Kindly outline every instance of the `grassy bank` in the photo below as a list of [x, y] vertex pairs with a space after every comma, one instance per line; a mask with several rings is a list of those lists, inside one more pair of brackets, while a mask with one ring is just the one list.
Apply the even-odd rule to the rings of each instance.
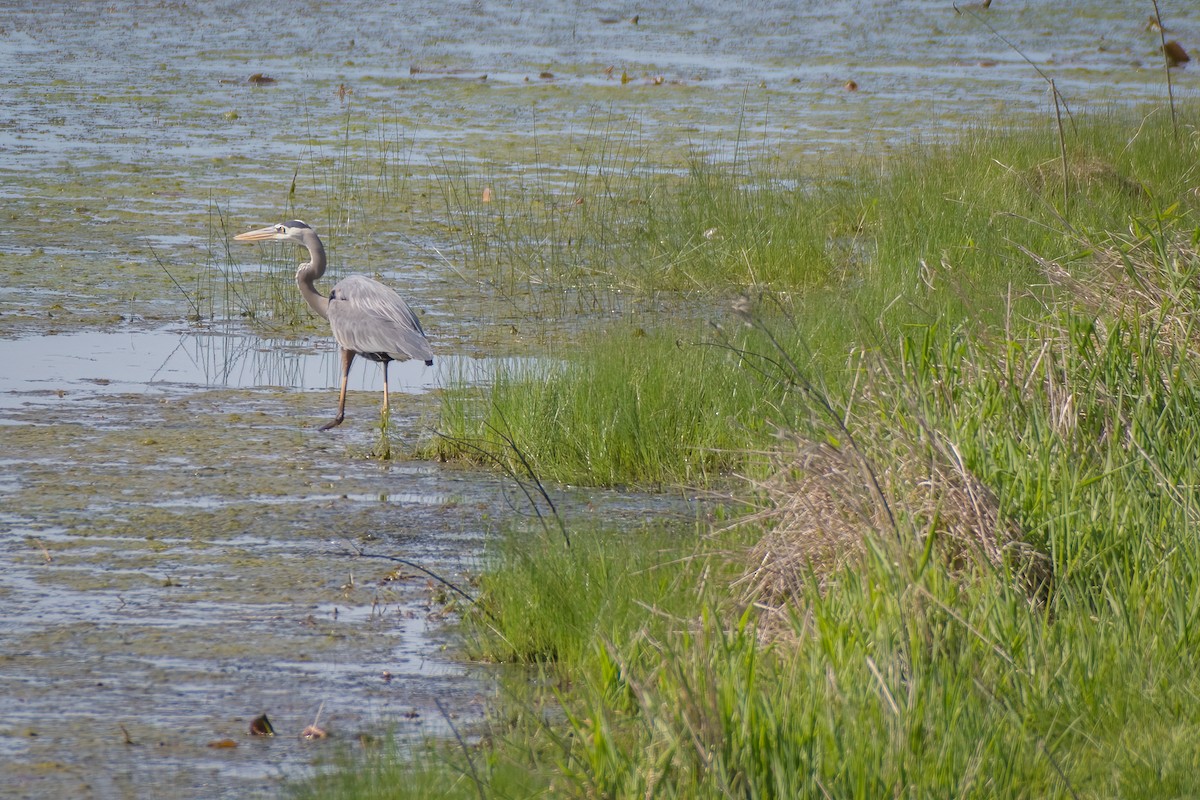
[[[1038, 317], [1051, 299], [1045, 259], [1086, 285], [1097, 266], [1093, 254], [1137, 220], [1153, 225], [1164, 208], [1187, 214], [1197, 205], [1194, 138], [1175, 139], [1165, 113], [1144, 119], [1114, 115], [1080, 119], [1068, 132], [1065, 160], [1054, 127], [969, 130], [957, 144], [914, 146], [883, 161], [861, 157], [805, 167], [694, 164], [686, 175], [649, 174], [622, 161], [568, 187], [497, 187], [496, 194], [538, 193], [539, 202], [448, 205], [458, 220], [467, 261], [492, 289], [545, 329], [545, 369], [501, 372], [495, 392], [453, 391], [446, 393], [437, 456], [509, 459], [506, 439], [519, 442], [540, 474], [567, 483], [602, 485], [703, 482], [710, 475], [751, 468], [744, 455], [767, 445], [771, 433], [766, 418], [789, 422], [794, 411], [781, 396], [787, 388], [741, 355], [773, 347], [760, 327], [746, 326], [738, 311], [763, 319], [792, 355], [833, 383], [844, 382], [851, 353], [875, 348], [916, 327], [984, 335]], [[608, 329], [605, 335], [578, 335], [578, 326]]]
[[[411, 758], [381, 757], [305, 787], [319, 797], [918, 797], [1188, 797], [1200, 791], [1194, 743], [1200, 716], [1200, 543], [1200, 332], [1197, 140], [1190, 127], [1176, 140], [1163, 119], [1083, 120], [1069, 146], [1065, 188], [1053, 131], [992, 132], [939, 148], [918, 148], [834, 184], [766, 183], [704, 167], [656, 196], [655, 215], [699, 214], [695, 191], [737, 199], [721, 222], [697, 215], [694, 226], [725, 228], [714, 268], [689, 296], [731, 306], [707, 327], [679, 321], [610, 330], [550, 359], [542, 372], [501, 376], [488, 396], [451, 395], [446, 418], [462, 441], [560, 480], [602, 483], [694, 481], [743, 472], [738, 496], [755, 509], [735, 525], [680, 533], [613, 531], [573, 524], [570, 538], [516, 530], [490, 554], [477, 605], [466, 609], [464, 643], [470, 658], [531, 666], [503, 684], [492, 718], [461, 745], [436, 746]], [[767, 256], [808, 229], [824, 231], [791, 252], [824, 254], [807, 270]], [[651, 237], [701, 274], [682, 241]], [[737, 265], [763, 264], [752, 281]]]

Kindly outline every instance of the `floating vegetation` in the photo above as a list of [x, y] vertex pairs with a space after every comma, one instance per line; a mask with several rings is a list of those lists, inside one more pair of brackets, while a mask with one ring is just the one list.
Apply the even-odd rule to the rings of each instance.
[[276, 731], [265, 713], [251, 720], [249, 728], [250, 735], [257, 736], [274, 736]]
[[1176, 41], [1172, 40], [1165, 43], [1162, 48], [1168, 66], [1173, 67], [1181, 66], [1191, 60], [1190, 56], [1182, 46]]

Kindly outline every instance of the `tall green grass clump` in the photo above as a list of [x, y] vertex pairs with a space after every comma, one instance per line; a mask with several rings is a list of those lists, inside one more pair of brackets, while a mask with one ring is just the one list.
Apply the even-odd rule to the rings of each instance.
[[[693, 530], [657, 525], [640, 526], [636, 531], [610, 529], [602, 523], [571, 537], [569, 545], [561, 538], [511, 530], [485, 555], [485, 570], [480, 579], [481, 604], [470, 612], [471, 631], [465, 640], [469, 657], [502, 663], [547, 664], [570, 670], [590, 662], [603, 644], [625, 640], [639, 630], [669, 631], [673, 626], [672, 619], [689, 616], [695, 604], [691, 589], [702, 574], [704, 560], [696, 558], [698, 542]], [[648, 620], [645, 612], [649, 606], [660, 612], [657, 620]], [[624, 559], [612, 558], [613, 550], [624, 550]]]
[[501, 364], [490, 384], [481, 390], [466, 389], [446, 394], [442, 420], [442, 436], [435, 445], [441, 457], [466, 457], [498, 462], [509, 471], [524, 474], [529, 469], [545, 481], [603, 486], [626, 485], [651, 486], [706, 483], [733, 470], [747, 458], [747, 449], [762, 437], [767, 405], [780, 397], [781, 389], [764, 383], [751, 371], [740, 368], [738, 352], [705, 342], [686, 341], [667, 330], [632, 329], [621, 326], [606, 334], [589, 335], [560, 361], [547, 359], [536, 363]]

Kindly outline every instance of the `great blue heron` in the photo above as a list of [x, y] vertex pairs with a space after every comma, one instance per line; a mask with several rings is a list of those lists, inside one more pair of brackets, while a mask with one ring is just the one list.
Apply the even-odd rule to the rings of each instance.
[[327, 431], [343, 422], [349, 369], [357, 354], [381, 364], [383, 372], [383, 413], [386, 419], [389, 412], [387, 365], [392, 361], [404, 361], [414, 358], [423, 360], [427, 366], [433, 364], [433, 353], [417, 317], [405, 301], [393, 290], [371, 278], [354, 273], [335, 284], [327, 298], [317, 291], [313, 283], [325, 273], [326, 259], [323, 244], [312, 227], [298, 219], [235, 235], [235, 240], [249, 242], [272, 240], [292, 241], [307, 248], [311, 259], [297, 268], [295, 279], [301, 294], [312, 310], [329, 321], [335, 339], [341, 349], [341, 377], [337, 417], [320, 428]]

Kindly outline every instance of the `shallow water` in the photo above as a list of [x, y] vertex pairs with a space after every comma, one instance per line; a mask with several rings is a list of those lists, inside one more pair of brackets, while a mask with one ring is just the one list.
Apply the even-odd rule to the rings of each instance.
[[[279, 388], [320, 393], [311, 400], [314, 413], [334, 408], [341, 367], [336, 345], [329, 336], [286, 341], [265, 339], [238, 325], [153, 328], [129, 327], [125, 330], [80, 330], [50, 334], [29, 334], [16, 339], [0, 339], [0, 362], [16, 366], [0, 374], [0, 408], [45, 403], [68, 403], [77, 398], [138, 393], [175, 397], [210, 388], [247, 389]], [[513, 359], [474, 358], [450, 354], [439, 357], [435, 366], [429, 367], [418, 361], [394, 362], [388, 367], [389, 390], [403, 394], [425, 393], [452, 383], [480, 384], [489, 381], [499, 363]], [[359, 359], [352, 368], [348, 391], [382, 392], [382, 374], [378, 365]]]
[[[732, 3], [688, 2], [641, 8], [550, 2], [535, 11], [504, 3], [149, 2], [100, 4], [27, 0], [0, 7], [0, 198], [0, 602], [0, 795], [19, 797], [257, 797], [392, 729], [400, 736], [447, 731], [434, 700], [468, 723], [487, 691], [486, 675], [455, 663], [438, 636], [446, 597], [420, 570], [355, 554], [400, 556], [462, 583], [515, 502], [500, 478], [404, 457], [436, 423], [438, 389], [454, 381], [485, 382], [494, 357], [527, 355], [528, 321], [464, 272], [444, 193], [447, 172], [519, 187], [530, 180], [567, 185], [601, 147], [617, 152], [616, 167], [678, 170], [695, 151], [730, 159], [749, 151], [792, 159], [936, 136], [1002, 113], [1052, 114], [1045, 81], [999, 33], [1052, 78], [1074, 108], [1166, 101], [1148, 2], [1001, 0], [974, 16], [927, 0]], [[332, 270], [374, 272], [403, 290], [421, 314], [439, 355], [434, 369], [411, 363], [392, 367], [394, 462], [369, 458], [378, 443], [379, 368], [356, 364], [347, 422], [333, 434], [315, 430], [334, 413], [337, 360], [326, 330], [307, 315], [289, 282], [298, 253], [233, 246], [232, 233], [295, 215], [319, 227], [330, 250]], [[607, 492], [561, 498], [633, 527], [666, 501]], [[1200, 5], [1163, 3], [1170, 35], [1194, 51], [1200, 41]], [[1195, 97], [1198, 70], [1193, 65], [1173, 72], [1177, 95]], [[250, 719], [266, 711], [278, 733], [271, 739], [248, 736]], [[298, 734], [317, 718], [331, 738], [305, 742]]]
[[[267, 386], [201, 386], [197, 369], [127, 371], [119, 358], [107, 380], [102, 365], [78, 377], [38, 376], [24, 383], [8, 377], [0, 419], [5, 454], [0, 464], [0, 543], [6, 566], [1, 573], [0, 693], [7, 701], [0, 732], [0, 786], [21, 796], [245, 796], [303, 772], [340, 749], [361, 747], [360, 739], [448, 732], [436, 701], [464, 724], [477, 714], [486, 679], [453, 662], [439, 635], [448, 594], [419, 569], [371, 556], [400, 556], [466, 587], [486, 538], [513, 499], [504, 483], [487, 475], [429, 463], [364, 459], [376, 442], [374, 393], [353, 394], [350, 420], [334, 435], [315, 430], [332, 394]], [[420, 383], [393, 396], [402, 443], [417, 438], [432, 399]], [[612, 495], [611, 514], [636, 524], [646, 501]], [[278, 734], [267, 742], [247, 735], [251, 718], [265, 711]], [[318, 718], [330, 739], [305, 742], [299, 733]], [[120, 334], [152, 351], [162, 334]], [[605, 507], [603, 495], [585, 501]]]

